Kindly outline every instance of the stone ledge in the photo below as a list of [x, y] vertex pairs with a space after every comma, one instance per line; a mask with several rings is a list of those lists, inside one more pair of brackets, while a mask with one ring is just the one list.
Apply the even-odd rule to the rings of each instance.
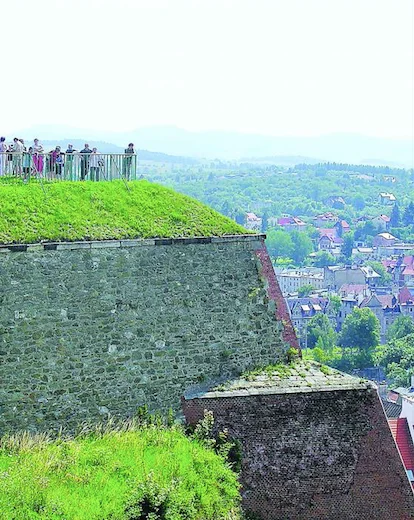
[[206, 389], [196, 388], [189, 390], [184, 397], [185, 400], [198, 399], [211, 399], [231, 397], [239, 397], [282, 394], [323, 392], [349, 390], [364, 390], [374, 388], [373, 383], [341, 372], [331, 368], [325, 367], [316, 362], [304, 361], [299, 361], [295, 363], [284, 365], [285, 369], [280, 365], [275, 367], [273, 372], [265, 369], [243, 376], [225, 382], [217, 385], [213, 385]]
[[278, 395], [304, 393], [312, 393], [357, 390], [367, 390], [375, 388], [371, 383], [361, 382], [358, 384], [351, 384], [333, 385], [309, 387], [305, 386], [284, 388], [278, 387], [279, 386], [236, 390], [232, 391], [216, 391], [201, 393], [188, 394], [183, 397], [187, 401], [195, 399], [216, 399], [242, 397], [254, 397], [264, 395]]
[[266, 234], [248, 234], [244, 235], [231, 235], [219, 237], [203, 237], [205, 236], [195, 237], [161, 238], [141, 239], [102, 240], [65, 242], [49, 242], [29, 244], [0, 244], [0, 253], [17, 252], [23, 252], [67, 250], [86, 249], [123, 248], [149, 246], [172, 245], [209, 244], [222, 244], [229, 243], [262, 241], [266, 238]]

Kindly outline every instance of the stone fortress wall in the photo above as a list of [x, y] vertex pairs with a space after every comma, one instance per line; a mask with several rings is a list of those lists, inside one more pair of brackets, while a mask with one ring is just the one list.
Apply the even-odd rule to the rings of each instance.
[[147, 404], [151, 410], [172, 408], [178, 410], [181, 395], [194, 385], [237, 374], [249, 367], [268, 364], [283, 359], [289, 346], [297, 342], [265, 248], [263, 235], [247, 235], [221, 238], [167, 239], [83, 242], [0, 247], [0, 433], [22, 429], [36, 431], [63, 426], [72, 428], [81, 421], [91, 421], [110, 415], [129, 417], [140, 405]]

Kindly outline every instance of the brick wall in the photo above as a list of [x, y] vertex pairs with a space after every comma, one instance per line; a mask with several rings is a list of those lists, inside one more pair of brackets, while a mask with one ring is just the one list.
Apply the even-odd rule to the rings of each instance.
[[216, 430], [228, 428], [230, 435], [242, 442], [243, 456], [241, 477], [244, 509], [260, 514], [265, 520], [407, 520], [414, 517], [413, 495], [376, 391], [372, 389], [330, 391], [326, 388], [322, 391], [311, 391], [304, 393], [241, 396], [236, 394], [232, 397], [183, 399], [183, 410], [188, 423], [194, 423], [202, 418], [204, 409], [214, 411]]

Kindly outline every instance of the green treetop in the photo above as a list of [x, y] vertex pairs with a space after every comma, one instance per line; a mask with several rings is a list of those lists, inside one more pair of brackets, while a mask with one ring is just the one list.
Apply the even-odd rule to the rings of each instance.
[[342, 347], [361, 348], [367, 350], [374, 348], [379, 344], [380, 336], [380, 327], [379, 322], [374, 313], [368, 308], [363, 308], [355, 307], [352, 312], [352, 313], [347, 316], [344, 322], [340, 336], [340, 343]]

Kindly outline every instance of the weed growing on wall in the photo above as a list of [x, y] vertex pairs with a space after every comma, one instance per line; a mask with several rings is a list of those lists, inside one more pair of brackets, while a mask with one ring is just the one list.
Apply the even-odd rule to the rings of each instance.
[[214, 432], [214, 416], [211, 411], [205, 410], [203, 419], [194, 426], [188, 426], [187, 431], [190, 437], [196, 440], [208, 448], [213, 450], [223, 458], [229, 465], [234, 472], [239, 473], [241, 469], [242, 453], [241, 443], [236, 439], [230, 438], [227, 428], [222, 431]]

